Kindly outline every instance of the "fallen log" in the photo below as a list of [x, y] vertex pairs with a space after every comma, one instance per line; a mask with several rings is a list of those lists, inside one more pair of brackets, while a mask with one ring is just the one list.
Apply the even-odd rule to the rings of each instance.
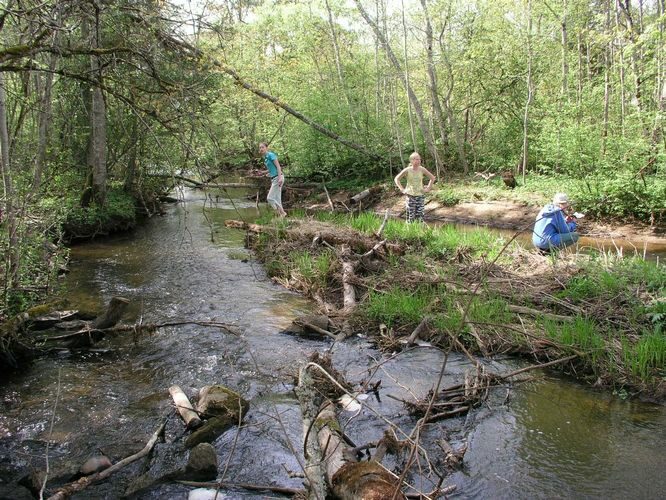
[[352, 255], [351, 248], [347, 245], [343, 245], [342, 249], [339, 254], [341, 262], [342, 268], [343, 298], [343, 309], [345, 313], [350, 313], [356, 306], [356, 293], [353, 283], [355, 276], [354, 272], [357, 262], [352, 259]]
[[526, 307], [522, 306], [512, 305], [508, 305], [508, 310], [520, 314], [525, 314], [537, 317], [538, 318], [545, 318], [550, 319], [555, 321], [570, 322], [574, 321], [575, 318], [570, 316], [566, 316], [549, 313]]
[[335, 387], [342, 388], [343, 384], [337, 381], [335, 377], [325, 369], [326, 359], [322, 359], [320, 364], [311, 362], [299, 371], [299, 381], [296, 390], [303, 414], [304, 432], [304, 454], [307, 461], [304, 470], [310, 485], [310, 498], [325, 498], [329, 487], [334, 497], [343, 500], [365, 500], [389, 498], [404, 499], [405, 497], [400, 490], [400, 483], [397, 478], [376, 461], [357, 462], [353, 450], [346, 442], [335, 414], [335, 405], [328, 399], [322, 398], [322, 379], [332, 382]]
[[383, 186], [374, 186], [361, 192], [351, 197], [350, 199], [352, 203], [356, 204], [369, 197], [373, 195], [377, 194], [383, 190]]
[[189, 399], [179, 386], [174, 385], [169, 388], [169, 392], [180, 415], [186, 425], [186, 428], [193, 429], [201, 426], [202, 422], [198, 414], [194, 409]]
[[318, 419], [318, 441], [324, 457], [326, 478], [331, 487], [334, 497], [343, 500], [366, 500], [390, 498], [399, 500], [405, 497], [396, 478], [375, 460], [360, 462], [351, 459], [352, 454], [348, 452], [349, 447], [345, 442], [340, 432], [340, 425], [336, 417], [333, 403], [326, 402], [320, 412]]
[[216, 183], [204, 184], [197, 187], [204, 188], [217, 188], [221, 189], [230, 188], [245, 188], [252, 189], [257, 187], [256, 183], [241, 183], [231, 182], [229, 183]]
[[[343, 230], [329, 229], [321, 225], [316, 225], [300, 224], [294, 220], [289, 222], [293, 225], [285, 230], [281, 229], [280, 231], [286, 231], [287, 239], [305, 239], [309, 241], [317, 240], [319, 242], [325, 241], [332, 246], [347, 244], [356, 252], [363, 253], [372, 249], [378, 244], [377, 241], [371, 238], [356, 234], [352, 234]], [[274, 227], [251, 224], [237, 220], [225, 220], [225, 227], [247, 230], [259, 234], [266, 233], [270, 234], [278, 231]], [[403, 255], [406, 249], [401, 245], [396, 243], [386, 243], [374, 249], [376, 253], [383, 248], [389, 253], [397, 255]]]
[[93, 483], [103, 480], [127, 465], [143, 457], [148, 455], [157, 442], [165, 427], [167, 421], [164, 421], [153, 434], [142, 450], [120, 461], [108, 468], [102, 471], [89, 476], [85, 476], [72, 483], [70, 483], [58, 489], [48, 500], [63, 500], [72, 495], [83, 490]]
[[[198, 488], [206, 488], [219, 490], [223, 488], [230, 489], [244, 489], [250, 491], [269, 491], [275, 493], [294, 496], [305, 498], [306, 491], [302, 489], [289, 488], [270, 485], [259, 485], [244, 483], [211, 482], [203, 482], [180, 480], [177, 483]], [[224, 498], [221, 494], [219, 498]]]

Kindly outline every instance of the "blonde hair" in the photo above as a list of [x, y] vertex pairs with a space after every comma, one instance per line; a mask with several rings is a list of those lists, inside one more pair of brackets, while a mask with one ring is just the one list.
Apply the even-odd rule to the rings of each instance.
[[409, 159], [410, 163], [417, 157], [421, 158], [420, 157], [420, 154], [418, 152], [414, 151], [411, 155], [410, 153]]

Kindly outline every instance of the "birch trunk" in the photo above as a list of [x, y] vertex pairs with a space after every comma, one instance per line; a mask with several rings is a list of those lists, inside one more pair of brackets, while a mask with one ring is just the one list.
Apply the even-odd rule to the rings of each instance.
[[335, 61], [338, 78], [347, 105], [350, 121], [356, 132], [360, 136], [361, 132], [356, 122], [354, 109], [351, 102], [341, 63], [339, 45], [332, 13], [328, 0], [324, 0], [328, 15], [328, 19], [334, 51]]
[[4, 208], [4, 216], [7, 226], [8, 239], [7, 254], [5, 260], [5, 288], [4, 299], [8, 298], [8, 290], [16, 287], [18, 283], [19, 254], [18, 247], [18, 226], [16, 210], [16, 203], [11, 170], [7, 113], [7, 106], [5, 84], [5, 73], [0, 71], [0, 165], [2, 173], [5, 203]]
[[[446, 126], [441, 105], [439, 100], [437, 75], [434, 62], [433, 47], [433, 32], [426, 0], [420, 0], [425, 15], [426, 29], [426, 43], [427, 65], [427, 71], [430, 83], [429, 87], [433, 109], [434, 116], [437, 121], [437, 125], [443, 149], [448, 146], [448, 139], [446, 131]], [[438, 154], [435, 156], [436, 166], [436, 175], [438, 180], [440, 177], [440, 171], [443, 167], [442, 161]]]
[[522, 160], [522, 168], [521, 166], [523, 184], [524, 185], [527, 166], [529, 161], [529, 113], [530, 107], [533, 97], [532, 66], [532, 61], [533, 57], [532, 50], [532, 15], [531, 0], [528, 0], [527, 5], [527, 54], [528, 58], [527, 65], [528, 69], [527, 78], [527, 95], [524, 112], [523, 123], [523, 137]]
[[422, 107], [407, 78], [406, 77], [401, 65], [386, 38], [379, 29], [377, 24], [373, 21], [363, 7], [360, 0], [354, 0], [358, 10], [366, 22], [370, 25], [379, 41], [383, 46], [390, 61], [400, 76], [411, 103], [416, 113], [420, 128], [427, 146], [428, 151], [433, 158], [437, 157], [432, 137]]

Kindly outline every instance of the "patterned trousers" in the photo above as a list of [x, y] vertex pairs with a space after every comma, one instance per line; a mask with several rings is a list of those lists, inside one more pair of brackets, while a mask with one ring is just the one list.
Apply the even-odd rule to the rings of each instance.
[[415, 196], [407, 195], [406, 202], [406, 219], [407, 223], [411, 223], [416, 221], [423, 222], [424, 212], [424, 204], [425, 196], [423, 195], [419, 196]]

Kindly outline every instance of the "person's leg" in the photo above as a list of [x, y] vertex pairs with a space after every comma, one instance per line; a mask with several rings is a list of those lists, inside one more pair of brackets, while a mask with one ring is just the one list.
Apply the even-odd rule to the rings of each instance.
[[409, 195], [406, 195], [406, 222], [411, 224], [414, 220], [415, 212], [415, 206], [414, 197]]
[[424, 218], [424, 211], [425, 201], [424, 203], [425, 197], [423, 196], [414, 196], [415, 201], [414, 218], [418, 221], [423, 222]]
[[281, 203], [281, 188], [278, 184], [278, 178], [276, 177], [271, 180], [271, 187], [267, 197], [267, 201], [271, 207], [277, 211], [280, 216], [286, 215]]
[[549, 243], [551, 248], [562, 249], [574, 244], [579, 240], [579, 234], [575, 232], [570, 233], [556, 234], [552, 236]]

